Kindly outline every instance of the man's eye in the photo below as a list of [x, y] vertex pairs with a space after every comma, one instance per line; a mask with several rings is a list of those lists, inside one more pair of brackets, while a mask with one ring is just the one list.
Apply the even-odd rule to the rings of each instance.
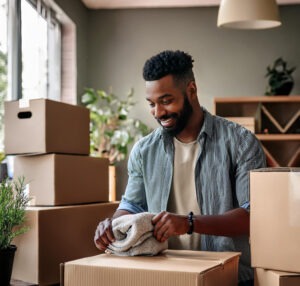
[[155, 104], [154, 106], [154, 103], [149, 103], [149, 106], [152, 108], [154, 108]]
[[161, 102], [163, 105], [167, 105], [171, 103], [171, 100], [164, 100]]

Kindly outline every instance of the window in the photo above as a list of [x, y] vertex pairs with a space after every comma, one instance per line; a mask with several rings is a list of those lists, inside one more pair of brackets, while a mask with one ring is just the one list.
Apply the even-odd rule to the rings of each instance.
[[1, 152], [4, 148], [3, 143], [3, 138], [4, 134], [3, 133], [4, 129], [3, 127], [4, 105], [4, 100], [6, 99], [7, 93], [7, 0], [0, 0], [0, 150]]
[[51, 8], [46, 6], [40, 1], [35, 1], [31, 0], [31, 2], [22, 0], [21, 5], [21, 27], [22, 43], [21, 47], [22, 61], [22, 98], [40, 98], [40, 97], [60, 100], [61, 74], [61, 24], [56, 17], [56, 13]]
[[[8, 0], [8, 51], [8, 99], [22, 99], [47, 98], [72, 103], [76, 103], [76, 80], [75, 37], [75, 26], [62, 10], [57, 6], [53, 0]], [[63, 57], [71, 55], [71, 59], [67, 60]], [[73, 94], [66, 94], [71, 90]]]

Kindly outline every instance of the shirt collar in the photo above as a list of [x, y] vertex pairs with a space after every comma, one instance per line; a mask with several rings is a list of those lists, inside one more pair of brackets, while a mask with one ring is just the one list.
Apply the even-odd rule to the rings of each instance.
[[201, 107], [203, 111], [204, 118], [202, 127], [200, 131], [197, 139], [199, 143], [201, 137], [202, 137], [204, 133], [210, 138], [212, 137], [213, 131], [213, 118], [212, 114], [211, 114], [203, 107]]

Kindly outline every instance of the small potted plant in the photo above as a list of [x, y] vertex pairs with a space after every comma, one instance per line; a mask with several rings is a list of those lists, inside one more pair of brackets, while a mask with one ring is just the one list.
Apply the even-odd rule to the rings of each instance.
[[25, 190], [24, 177], [11, 181], [8, 179], [3, 180], [0, 184], [0, 267], [1, 271], [0, 278], [0, 285], [10, 285], [11, 274], [13, 265], [14, 255], [17, 248], [15, 245], [12, 245], [12, 240], [17, 236], [27, 231], [29, 229], [23, 225], [25, 218], [25, 209], [30, 199], [27, 196], [24, 191]]
[[[90, 154], [93, 156], [109, 158], [110, 167], [110, 177], [114, 177], [116, 163], [126, 159], [130, 146], [140, 138], [146, 135], [151, 131], [149, 127], [140, 120], [131, 118], [129, 116], [130, 110], [136, 103], [133, 99], [133, 90], [132, 88], [123, 101], [111, 92], [113, 91], [108, 92], [101, 90], [96, 90], [89, 87], [82, 96], [81, 102], [90, 110]], [[114, 183], [110, 181], [110, 194], [110, 200], [115, 200], [115, 186], [113, 187]]]
[[279, 59], [276, 59], [272, 67], [270, 66], [267, 67], [267, 72], [266, 77], [268, 77], [268, 85], [266, 90], [265, 95], [289, 95], [294, 85], [294, 80], [291, 74], [295, 71], [296, 67], [293, 67], [288, 69], [287, 66], [287, 62], [286, 62], [281, 58], [277, 58]]

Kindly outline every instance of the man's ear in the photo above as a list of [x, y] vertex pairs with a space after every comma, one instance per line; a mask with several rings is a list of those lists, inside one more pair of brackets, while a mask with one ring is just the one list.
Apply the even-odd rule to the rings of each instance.
[[197, 87], [195, 81], [190, 81], [187, 88], [188, 92], [188, 95], [189, 93], [191, 99], [197, 98]]

